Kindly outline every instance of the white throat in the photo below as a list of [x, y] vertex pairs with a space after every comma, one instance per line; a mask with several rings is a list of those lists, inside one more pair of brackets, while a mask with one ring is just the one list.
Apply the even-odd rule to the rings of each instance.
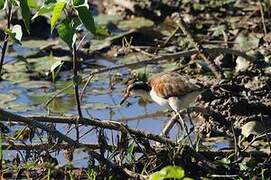
[[150, 93], [144, 90], [133, 90], [132, 92], [131, 90], [131, 95], [134, 96], [141, 97], [146, 100], [151, 101], [153, 101], [150, 95]]

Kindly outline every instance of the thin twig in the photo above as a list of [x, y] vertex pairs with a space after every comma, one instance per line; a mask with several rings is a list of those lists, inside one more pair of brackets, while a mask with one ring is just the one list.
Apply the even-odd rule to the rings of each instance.
[[[73, 74], [74, 78], [76, 78], [77, 80], [78, 73], [77, 73], [79, 69], [79, 62], [77, 61], [76, 50], [76, 43], [74, 43], [73, 48]], [[80, 82], [74, 82], [75, 100], [76, 98], [77, 109], [79, 117], [82, 117], [82, 113], [80, 103], [79, 93], [79, 89], [78, 84]]]
[[265, 37], [267, 34], [267, 29], [265, 24], [264, 13], [262, 4], [260, 0], [258, 2], [260, 9], [261, 19], [263, 27]]
[[87, 87], [89, 84], [91, 80], [94, 76], [89, 76], [86, 83], [85, 84], [80, 94], [80, 100], [82, 100], [82, 99]]
[[176, 27], [175, 29], [171, 34], [165, 41], [162, 45], [162, 47], [165, 47], [174, 36], [178, 31], [179, 29], [179, 27]]
[[[173, 127], [177, 119], [178, 115], [176, 114], [169, 120], [168, 120], [161, 133], [159, 134], [162, 136], [163, 136], [167, 137], [170, 131]], [[184, 113], [184, 110], [183, 110], [178, 113], [182, 114]]]
[[[73, 75], [74, 81], [73, 79], [74, 87], [74, 94], [76, 101], [77, 108], [78, 114], [80, 118], [82, 117], [82, 113], [80, 104], [79, 91], [78, 73], [77, 73], [79, 69], [79, 62], [77, 60], [76, 51], [77, 51], [76, 47], [76, 43], [74, 43], [73, 46], [72, 51], [73, 49]], [[78, 123], [76, 123], [75, 125], [76, 131], [76, 135], [78, 143], [79, 141], [80, 136]]]
[[235, 135], [235, 130], [233, 124], [231, 124], [231, 129], [233, 134], [234, 142], [234, 158], [236, 162], [237, 159], [239, 150], [238, 145], [239, 144], [237, 140], [236, 133]]
[[265, 132], [264, 133], [253, 138], [246, 147], [245, 147], [240, 151], [245, 151], [252, 145], [253, 145], [254, 142], [258, 140], [263, 138], [263, 137], [267, 138], [265, 137], [271, 135], [271, 133]]
[[127, 174], [131, 177], [138, 180], [145, 180], [149, 177], [141, 174], [139, 174], [134, 172], [129, 170], [130, 169], [125, 168], [122, 170], [124, 170], [126, 174]]

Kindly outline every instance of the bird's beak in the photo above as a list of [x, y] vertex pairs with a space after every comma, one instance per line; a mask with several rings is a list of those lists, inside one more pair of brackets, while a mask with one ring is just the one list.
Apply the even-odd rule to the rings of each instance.
[[128, 98], [130, 94], [131, 93], [125, 93], [125, 94], [122, 100], [121, 99], [120, 105], [122, 105]]

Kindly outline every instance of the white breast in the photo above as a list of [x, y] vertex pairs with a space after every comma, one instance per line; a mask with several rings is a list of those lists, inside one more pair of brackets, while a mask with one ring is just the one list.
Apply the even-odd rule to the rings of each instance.
[[153, 101], [162, 106], [166, 105], [170, 107], [175, 111], [180, 111], [182, 109], [189, 107], [189, 106], [196, 98], [202, 91], [194, 91], [185, 95], [181, 97], [171, 97], [168, 99], [163, 98], [159, 96], [154, 92], [156, 91], [151, 90], [150, 93], [150, 97], [151, 97]]
[[168, 100], [158, 96], [153, 89], [152, 91], [151, 89], [150, 94], [150, 95], [153, 101], [162, 106], [167, 105], [168, 105]]

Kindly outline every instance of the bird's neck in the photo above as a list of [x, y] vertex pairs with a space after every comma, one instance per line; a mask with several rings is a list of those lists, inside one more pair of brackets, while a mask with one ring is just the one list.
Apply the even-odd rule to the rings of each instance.
[[132, 94], [135, 96], [137, 96], [141, 97], [146, 100], [151, 101], [152, 101], [151, 94], [150, 96], [151, 87], [149, 87], [146, 83], [146, 86], [145, 86], [140, 89], [134, 90]]
[[150, 94], [150, 91], [144, 91], [144, 94], [143, 92], [141, 97], [146, 100], [152, 102], [153, 101]]

